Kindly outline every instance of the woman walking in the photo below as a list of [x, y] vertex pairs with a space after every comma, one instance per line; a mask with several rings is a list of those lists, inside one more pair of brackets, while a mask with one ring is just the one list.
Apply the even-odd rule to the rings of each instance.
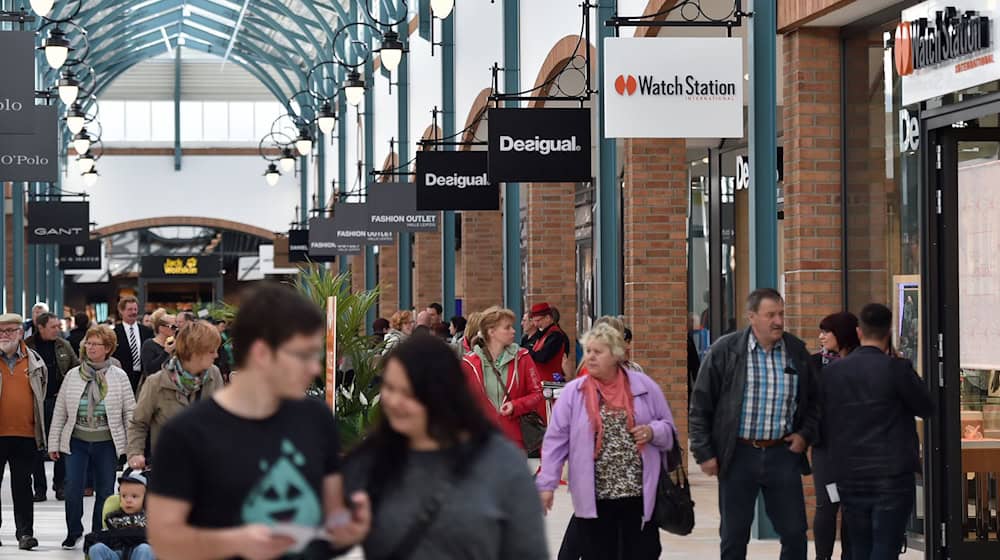
[[[837, 517], [840, 506], [839, 502], [832, 502], [827, 491], [827, 485], [832, 482], [833, 462], [822, 442], [826, 439], [821, 436], [819, 445], [813, 447], [812, 457], [813, 463], [813, 474], [816, 492], [816, 507], [814, 517], [814, 531], [816, 556], [817, 560], [832, 560], [837, 531]], [[827, 316], [820, 322], [819, 331], [820, 351], [811, 357], [818, 371], [833, 361], [846, 356], [860, 346], [857, 328], [859, 323], [857, 317], [849, 312], [839, 312]], [[848, 532], [841, 530], [841, 560], [850, 559], [849, 544], [846, 538]]]
[[515, 343], [516, 332], [513, 327], [516, 317], [511, 310], [493, 306], [482, 313], [479, 326], [480, 335], [473, 344], [473, 350], [462, 359], [462, 368], [472, 392], [484, 413], [497, 424], [506, 435], [521, 448], [526, 449], [520, 427], [520, 418], [529, 413], [538, 411], [543, 400], [541, 385], [536, 367], [527, 350]]
[[149, 449], [154, 449], [160, 432], [166, 422], [195, 402], [206, 399], [223, 386], [223, 380], [220, 372], [214, 364], [221, 341], [221, 336], [215, 327], [204, 321], [189, 322], [176, 336], [176, 355], [168, 359], [159, 372], [149, 376], [140, 393], [134, 414], [128, 428], [128, 465], [138, 471], [147, 467], [147, 440], [149, 440]]
[[661, 550], [657, 527], [649, 522], [652, 516], [663, 453], [674, 445], [675, 428], [671, 412], [659, 386], [645, 374], [625, 367], [625, 344], [621, 331], [602, 323], [583, 336], [584, 361], [588, 374], [569, 383], [555, 404], [542, 449], [542, 466], [536, 482], [544, 508], [550, 511], [566, 460], [570, 465], [570, 487], [584, 560], [630, 559], [639, 560], [658, 558]]
[[447, 343], [432, 336], [417, 335], [399, 344], [387, 356], [381, 395], [382, 417], [374, 431], [349, 458], [345, 466], [345, 484], [349, 493], [366, 489], [372, 501], [373, 516], [370, 533], [363, 544], [366, 559], [453, 560], [472, 558], [483, 560], [548, 560], [548, 556], [541, 508], [522, 454], [493, 428], [471, 398], [457, 357]]
[[143, 342], [140, 350], [142, 377], [139, 384], [140, 390], [143, 383], [146, 378], [160, 370], [163, 364], [173, 352], [175, 343], [174, 336], [176, 332], [175, 317], [167, 313], [165, 309], [160, 308], [153, 312], [151, 319], [154, 337]]
[[68, 534], [61, 547], [68, 550], [74, 548], [84, 532], [82, 523], [84, 486], [88, 472], [92, 472], [96, 494], [92, 517], [92, 528], [101, 528], [101, 515], [104, 502], [113, 492], [117, 468], [117, 458], [125, 452], [127, 445], [127, 427], [136, 406], [129, 378], [122, 369], [112, 364], [109, 358], [116, 348], [117, 340], [114, 331], [106, 326], [94, 326], [88, 330], [83, 343], [84, 349], [81, 365], [67, 373], [58, 395], [48, 441], [51, 458], [56, 462], [62, 453], [66, 455], [66, 498], [65, 509]]
[[412, 311], [402, 310], [393, 314], [390, 319], [390, 329], [385, 333], [383, 355], [386, 355], [392, 348], [406, 339], [412, 334], [416, 323], [414, 319]]

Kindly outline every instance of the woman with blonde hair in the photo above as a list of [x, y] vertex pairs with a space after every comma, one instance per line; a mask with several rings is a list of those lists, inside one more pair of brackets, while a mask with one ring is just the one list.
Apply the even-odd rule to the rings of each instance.
[[575, 379], [564, 388], [553, 409], [542, 450], [543, 462], [535, 483], [546, 511], [552, 508], [554, 491], [559, 485], [564, 464], [568, 461], [571, 473], [570, 488], [575, 514], [572, 525], [577, 524], [583, 560], [623, 557], [638, 560], [658, 558], [660, 553], [658, 529], [651, 521], [663, 454], [674, 446], [675, 428], [670, 409], [660, 387], [645, 374], [627, 367], [625, 358], [626, 346], [621, 332], [609, 324], [599, 324], [583, 336], [584, 363], [589, 375]]
[[399, 310], [390, 317], [390, 328], [386, 333], [384, 339], [384, 344], [383, 355], [387, 355], [391, 349], [411, 335], [416, 324], [412, 312], [408, 310]]
[[[472, 350], [462, 359], [462, 367], [471, 390], [487, 417], [493, 420], [510, 439], [524, 449], [525, 445], [520, 426], [521, 417], [538, 410], [543, 400], [541, 385], [536, 367], [527, 350], [522, 348], [515, 342], [516, 332], [514, 328], [516, 317], [511, 310], [494, 306], [481, 313], [478, 335], [474, 340]], [[526, 449], [529, 452], [538, 451]]]
[[479, 336], [480, 326], [483, 315], [483, 312], [474, 312], [468, 317], [465, 332], [461, 342], [462, 346], [463, 354], [467, 353], [472, 351], [474, 339]]
[[82, 526], [84, 487], [88, 471], [94, 473], [95, 501], [92, 520], [94, 527], [100, 527], [103, 503], [113, 492], [117, 467], [117, 458], [125, 452], [127, 445], [127, 429], [136, 405], [128, 375], [119, 367], [111, 363], [110, 357], [117, 345], [117, 338], [113, 330], [103, 324], [88, 329], [82, 345], [84, 349], [81, 365], [68, 371], [58, 393], [48, 440], [48, 447], [52, 461], [57, 461], [62, 453], [67, 455], [66, 494], [65, 512], [68, 534], [62, 545], [63, 549], [72, 550], [83, 535]]
[[142, 469], [147, 467], [147, 452], [154, 449], [161, 429], [169, 420], [194, 403], [208, 398], [224, 385], [221, 373], [214, 364], [222, 338], [215, 326], [203, 321], [196, 320], [185, 325], [176, 336], [174, 355], [165, 362], [160, 371], [148, 377], [142, 388], [128, 431], [129, 438], [127, 454], [129, 466], [135, 469]]
[[140, 390], [145, 378], [159, 371], [164, 363], [174, 351], [174, 336], [176, 332], [175, 317], [162, 308], [159, 308], [152, 313], [151, 321], [154, 337], [143, 342], [140, 351], [140, 356], [142, 371], [142, 376], [139, 383]]

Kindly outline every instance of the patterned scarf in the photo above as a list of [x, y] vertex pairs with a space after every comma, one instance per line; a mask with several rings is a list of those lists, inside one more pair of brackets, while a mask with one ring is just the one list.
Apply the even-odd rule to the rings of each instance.
[[[604, 429], [600, 411], [602, 400], [605, 407], [611, 411], [626, 413], [627, 426], [630, 431], [635, 425], [634, 403], [628, 378], [624, 371], [619, 367], [614, 378], [607, 382], [603, 382], [590, 375], [583, 382], [580, 389], [583, 393], [585, 405], [590, 421], [596, 435], [594, 456], [596, 460], [601, 450]], [[637, 446], [640, 454], [643, 446]]]
[[79, 374], [81, 378], [86, 384], [85, 393], [88, 397], [88, 402], [87, 417], [88, 425], [93, 425], [94, 412], [99, 404], [103, 402], [108, 392], [108, 385], [106, 377], [107, 371], [110, 366], [109, 358], [102, 362], [93, 362], [88, 358], [84, 357], [79, 368]]
[[169, 377], [179, 392], [189, 398], [200, 391], [203, 384], [204, 372], [197, 375], [187, 372], [182, 366], [179, 359], [176, 356], [171, 358], [164, 364], [163, 368], [169, 373]]

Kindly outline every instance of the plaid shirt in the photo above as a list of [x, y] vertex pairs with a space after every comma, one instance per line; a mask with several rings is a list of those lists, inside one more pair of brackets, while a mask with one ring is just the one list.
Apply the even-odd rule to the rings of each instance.
[[778, 341], [768, 353], [750, 332], [747, 353], [747, 375], [739, 431], [739, 437], [743, 439], [762, 440], [782, 438], [792, 432], [793, 418], [796, 410], [799, 379], [797, 375], [786, 373], [787, 355], [783, 341]]

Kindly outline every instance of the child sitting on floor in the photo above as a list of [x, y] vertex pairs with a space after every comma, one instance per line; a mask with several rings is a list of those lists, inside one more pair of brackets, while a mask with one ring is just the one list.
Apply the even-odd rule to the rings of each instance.
[[90, 533], [85, 540], [85, 552], [90, 560], [154, 560], [154, 555], [146, 540], [146, 516], [144, 508], [144, 501], [147, 484], [147, 478], [144, 472], [127, 469], [119, 479], [119, 494], [108, 498], [104, 508], [104, 530]]

